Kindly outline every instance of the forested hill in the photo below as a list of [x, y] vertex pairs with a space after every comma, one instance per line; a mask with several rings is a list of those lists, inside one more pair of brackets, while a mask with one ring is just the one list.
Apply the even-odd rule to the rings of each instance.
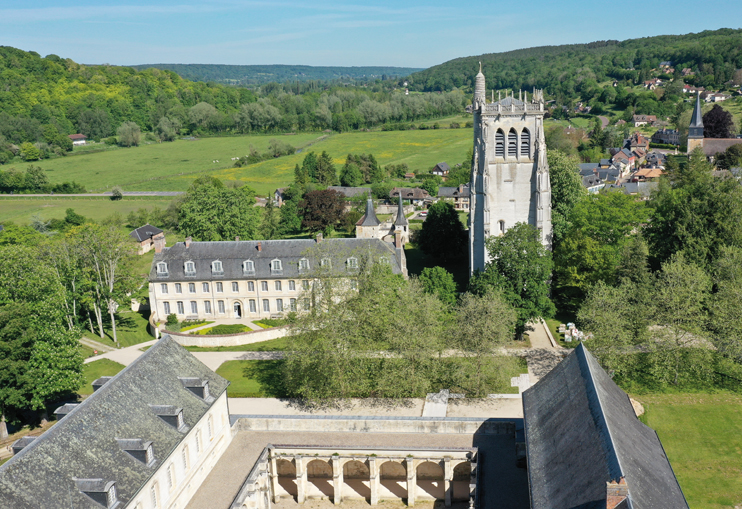
[[612, 40], [570, 45], [538, 47], [455, 59], [414, 74], [410, 76], [410, 89], [422, 91], [444, 91], [459, 87], [470, 91], [481, 60], [488, 90], [542, 88], [558, 101], [579, 96], [581, 84], [586, 81], [599, 83], [608, 80], [631, 80], [636, 84], [650, 78], [651, 69], [657, 69], [661, 61], [671, 61], [677, 74], [684, 68], [691, 68], [696, 75], [684, 81], [693, 84], [707, 86], [718, 86], [731, 79], [736, 69], [742, 68], [742, 29], [722, 29], [694, 34], [660, 36], [620, 41]]
[[365, 82], [383, 79], [399, 78], [423, 70], [419, 68], [393, 67], [332, 67], [293, 65], [230, 65], [208, 64], [148, 64], [131, 66], [136, 69], [141, 70], [152, 68], [172, 71], [184, 78], [195, 81], [209, 81], [239, 85], [259, 85], [271, 82], [280, 83], [302, 81], [314, 81]]

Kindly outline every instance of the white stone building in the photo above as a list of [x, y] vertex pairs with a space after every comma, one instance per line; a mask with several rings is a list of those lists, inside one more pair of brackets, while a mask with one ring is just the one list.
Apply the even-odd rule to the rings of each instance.
[[517, 99], [513, 95], [488, 103], [486, 99], [485, 78], [481, 71], [477, 74], [473, 105], [474, 125], [474, 153], [472, 165], [469, 230], [470, 242], [469, 263], [470, 271], [483, 270], [488, 259], [485, 243], [486, 238], [493, 235], [500, 235], [519, 222], [531, 224], [538, 229], [544, 245], [551, 247], [551, 194], [543, 124], [544, 108], [543, 92], [536, 89], [530, 101], [521, 93]]

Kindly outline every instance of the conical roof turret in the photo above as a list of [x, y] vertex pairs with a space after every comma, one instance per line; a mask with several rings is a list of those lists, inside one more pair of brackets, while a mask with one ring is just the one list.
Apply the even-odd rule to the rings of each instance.
[[397, 226], [407, 226], [408, 222], [405, 216], [404, 209], [403, 200], [400, 192], [398, 200], [398, 213], [394, 224]]
[[700, 91], [697, 95], [697, 100], [694, 109], [690, 124], [690, 127], [704, 127], [702, 119], [700, 99]]
[[479, 64], [479, 71], [475, 78], [474, 102], [476, 103], [479, 102], [483, 104], [486, 99], [486, 89], [485, 78], [482, 72], [481, 65], [481, 61]]
[[366, 208], [366, 212], [360, 223], [361, 226], [376, 226], [380, 225], [380, 222], [376, 216], [372, 198], [369, 195], [367, 202]]

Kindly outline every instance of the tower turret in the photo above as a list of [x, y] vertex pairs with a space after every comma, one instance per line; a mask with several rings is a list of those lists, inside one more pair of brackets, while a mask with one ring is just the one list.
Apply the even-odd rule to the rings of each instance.
[[477, 109], [485, 104], [486, 100], [486, 89], [485, 78], [482, 72], [481, 63], [479, 61], [479, 71], [475, 78], [475, 86], [473, 103], [474, 109]]
[[690, 123], [688, 131], [688, 138], [687, 147], [689, 153], [694, 149], [699, 146], [703, 147], [704, 129], [700, 100], [700, 92], [699, 92]]

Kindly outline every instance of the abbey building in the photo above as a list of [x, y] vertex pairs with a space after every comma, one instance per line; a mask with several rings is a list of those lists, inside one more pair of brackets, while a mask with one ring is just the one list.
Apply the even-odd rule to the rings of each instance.
[[483, 269], [488, 260], [485, 241], [490, 236], [503, 234], [517, 223], [522, 222], [530, 224], [538, 229], [544, 245], [551, 247], [551, 194], [543, 124], [544, 112], [543, 90], [534, 90], [529, 102], [528, 94], [512, 95], [487, 102], [486, 97], [485, 78], [480, 70], [476, 77], [473, 105], [474, 125], [474, 145], [471, 178], [471, 204], [469, 224], [469, 263], [470, 273]]

